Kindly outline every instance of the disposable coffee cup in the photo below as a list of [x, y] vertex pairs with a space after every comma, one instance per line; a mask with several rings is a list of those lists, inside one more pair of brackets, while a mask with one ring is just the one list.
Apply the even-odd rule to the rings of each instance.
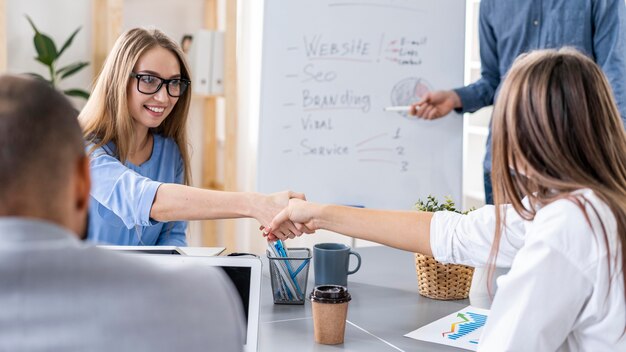
[[352, 298], [346, 287], [337, 285], [321, 285], [315, 287], [310, 295], [312, 307], [315, 341], [318, 343], [331, 345], [344, 343], [345, 327], [348, 307], [348, 303]]

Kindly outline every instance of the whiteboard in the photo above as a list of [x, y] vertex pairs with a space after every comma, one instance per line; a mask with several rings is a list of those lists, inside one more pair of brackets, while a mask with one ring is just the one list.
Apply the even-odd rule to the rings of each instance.
[[304, 193], [311, 201], [389, 209], [411, 209], [417, 200], [431, 194], [441, 197], [449, 195], [460, 205], [462, 177], [462, 117], [455, 113], [434, 121], [417, 120], [404, 113], [383, 111], [384, 106], [407, 105], [418, 100], [428, 90], [449, 89], [463, 85], [464, 65], [465, 0], [265, 0], [259, 137], [258, 188], [262, 193], [289, 189]]

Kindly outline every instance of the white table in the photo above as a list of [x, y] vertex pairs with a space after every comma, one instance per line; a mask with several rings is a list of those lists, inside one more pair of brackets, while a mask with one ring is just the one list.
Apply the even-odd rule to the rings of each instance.
[[[469, 305], [469, 300], [449, 301], [432, 300], [419, 295], [413, 253], [380, 246], [357, 249], [362, 258], [362, 266], [358, 272], [349, 276], [348, 289], [352, 296], [349, 306], [344, 344], [333, 346], [314, 343], [312, 315], [310, 302], [306, 301], [304, 305], [275, 305], [273, 302], [267, 262], [265, 258], [261, 297], [261, 309], [259, 333], [259, 352], [354, 351], [375, 351], [379, 352], [392, 351], [465, 351], [461, 349], [411, 339], [403, 336], [409, 332]], [[314, 271], [312, 266], [309, 270], [309, 279], [306, 291], [308, 296], [313, 287]]]

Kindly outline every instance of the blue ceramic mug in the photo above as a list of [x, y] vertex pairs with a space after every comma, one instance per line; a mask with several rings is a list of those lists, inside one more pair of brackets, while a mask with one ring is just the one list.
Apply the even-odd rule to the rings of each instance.
[[[358, 271], [361, 265], [361, 258], [359, 254], [351, 250], [349, 246], [338, 243], [322, 243], [314, 245], [313, 254], [315, 281], [315, 285], [334, 285], [347, 286], [347, 276], [353, 274]], [[357, 259], [357, 264], [355, 269], [349, 270], [350, 255], [354, 255]]]

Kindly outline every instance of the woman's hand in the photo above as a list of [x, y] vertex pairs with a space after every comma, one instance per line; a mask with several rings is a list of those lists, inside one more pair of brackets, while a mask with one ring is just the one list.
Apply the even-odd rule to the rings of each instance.
[[318, 228], [314, 221], [321, 208], [321, 205], [305, 201], [300, 199], [292, 198], [289, 202], [288, 206], [275, 216], [269, 227], [264, 230], [264, 234], [267, 235], [269, 240], [293, 238], [286, 234], [281, 229], [290, 224], [294, 224], [300, 232], [298, 236], [304, 233], [312, 233]]
[[278, 226], [269, 231], [269, 224], [277, 214], [285, 208], [289, 203], [290, 199], [306, 200], [305, 195], [291, 191], [284, 191], [267, 195], [259, 194], [257, 199], [253, 205], [253, 217], [258, 220], [265, 235], [269, 235], [270, 240], [293, 238], [300, 235], [304, 232], [310, 233], [311, 231], [300, 223], [294, 223], [290, 221], [284, 221]]

